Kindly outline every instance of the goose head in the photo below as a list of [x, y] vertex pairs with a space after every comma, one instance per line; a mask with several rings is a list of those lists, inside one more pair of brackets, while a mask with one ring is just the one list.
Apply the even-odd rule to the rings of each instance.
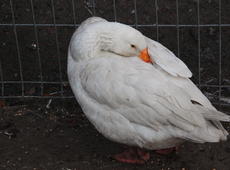
[[129, 26], [123, 24], [115, 23], [113, 27], [113, 29], [115, 29], [113, 34], [111, 35], [112, 39], [111, 38], [112, 42], [108, 47], [108, 50], [112, 53], [113, 53], [117, 54], [121, 56], [128, 57], [138, 56], [143, 49], [147, 48], [147, 43], [146, 45], [145, 37], [137, 30]]
[[145, 61], [145, 57], [149, 58], [147, 51], [147, 45], [145, 37], [142, 33], [135, 29], [127, 25], [119, 23], [103, 21], [104, 22], [98, 22], [85, 26], [84, 30], [78, 33], [77, 31], [73, 36], [70, 43], [69, 52], [73, 58], [77, 61], [87, 60], [87, 59], [99, 57], [109, 57], [113, 56], [130, 57], [140, 57]]

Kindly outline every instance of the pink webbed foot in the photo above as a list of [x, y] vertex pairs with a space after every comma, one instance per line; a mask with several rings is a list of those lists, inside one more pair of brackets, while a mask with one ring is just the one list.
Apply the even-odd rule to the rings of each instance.
[[143, 164], [150, 159], [150, 155], [149, 153], [138, 148], [131, 148], [121, 153], [117, 154], [113, 156], [114, 159], [120, 162], [135, 164]]

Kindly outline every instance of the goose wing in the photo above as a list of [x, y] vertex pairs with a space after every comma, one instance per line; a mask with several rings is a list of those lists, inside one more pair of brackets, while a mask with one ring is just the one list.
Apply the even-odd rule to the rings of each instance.
[[148, 48], [148, 52], [152, 60], [165, 71], [174, 76], [178, 76], [188, 78], [192, 77], [192, 73], [191, 72], [185, 64], [185, 63], [175, 56], [171, 51], [161, 44], [151, 39], [146, 37], [146, 40]]
[[[194, 141], [205, 142], [218, 142], [224, 135], [221, 130], [217, 129], [211, 125], [208, 120], [217, 120], [228, 121], [230, 120], [229, 116], [215, 110], [211, 110], [193, 103], [189, 94], [185, 91], [171, 82], [156, 68], [149, 64], [140, 61], [138, 58], [128, 59], [122, 57], [118, 58], [109, 58], [94, 59], [82, 67], [79, 75], [82, 91], [84, 91], [84, 95], [88, 97], [88, 101], [93, 101], [95, 108], [99, 108], [103, 114], [108, 116], [107, 120], [111, 120], [110, 114], [116, 114], [127, 120], [131, 124], [137, 124], [142, 126], [151, 128], [157, 131], [169, 126], [176, 129], [171, 135], [177, 137], [189, 139]], [[179, 131], [183, 133], [176, 133]]]

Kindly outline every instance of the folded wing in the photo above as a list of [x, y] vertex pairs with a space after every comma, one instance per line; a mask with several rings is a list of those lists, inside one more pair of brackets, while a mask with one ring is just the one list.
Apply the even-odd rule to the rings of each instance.
[[105, 108], [104, 112], [109, 113], [117, 114], [128, 120], [132, 125], [132, 123], [151, 128], [157, 131], [163, 128], [171, 126], [181, 132], [183, 132], [178, 134], [175, 130], [171, 135], [176, 137], [188, 139], [199, 142], [216, 142], [225, 137], [221, 129], [217, 128], [210, 123], [209, 120], [221, 121], [228, 121], [230, 120], [229, 116], [214, 110], [210, 110], [199, 105], [193, 104], [189, 95], [183, 90], [174, 84], [169, 82], [160, 71], [148, 64], [140, 62], [138, 58], [132, 61], [125, 59], [110, 59], [99, 59], [93, 61], [83, 68], [80, 74], [82, 88], [94, 103], [97, 103], [97, 108]]
[[146, 37], [146, 38], [148, 49], [149, 54], [152, 60], [165, 71], [174, 76], [177, 76], [189, 78], [192, 77], [192, 73], [191, 72], [185, 64], [185, 63], [178, 58], [168, 49], [161, 44], [151, 39]]

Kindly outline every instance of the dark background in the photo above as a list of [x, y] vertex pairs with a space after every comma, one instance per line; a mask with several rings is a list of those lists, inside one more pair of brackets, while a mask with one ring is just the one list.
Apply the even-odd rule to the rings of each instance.
[[123, 146], [110, 142], [97, 133], [84, 116], [80, 108], [76, 102], [69, 87], [66, 72], [66, 66], [67, 50], [70, 39], [75, 29], [82, 21], [94, 14], [110, 21], [116, 21], [128, 24], [136, 28], [147, 36], [160, 42], [172, 51], [186, 63], [193, 73], [192, 79], [218, 108], [228, 113], [230, 112], [230, 42], [230, 1], [224, 0], [209, 0], [157, 0], [138, 0], [134, 1], [120, 0], [20, 0], [0, 0], [0, 138], [0, 169], [61, 169], [65, 170], [70, 169], [165, 169], [213, 169], [228, 169], [230, 162], [229, 158], [230, 148], [229, 142], [218, 144], [209, 144], [201, 145], [188, 143], [182, 146], [177, 154], [166, 157], [152, 153], [152, 159], [145, 166], [135, 166], [118, 163], [110, 159], [109, 156], [122, 150]]

